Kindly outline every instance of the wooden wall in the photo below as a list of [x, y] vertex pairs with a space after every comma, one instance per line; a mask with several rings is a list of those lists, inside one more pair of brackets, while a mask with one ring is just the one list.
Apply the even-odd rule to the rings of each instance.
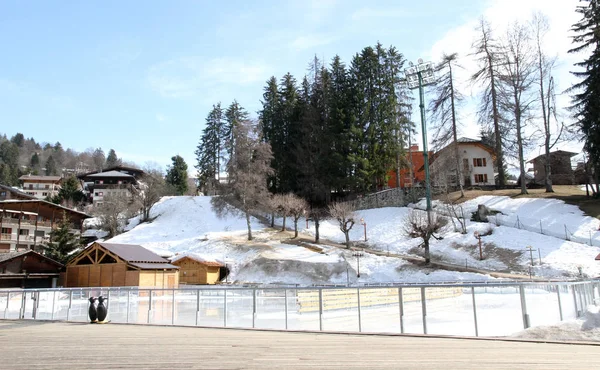
[[177, 288], [179, 284], [179, 274], [177, 270], [169, 270], [165, 271], [161, 270], [149, 270], [145, 271], [140, 271], [139, 282], [140, 287], [172, 288]]
[[111, 264], [105, 264], [83, 265], [68, 266], [67, 269], [65, 287], [97, 287], [120, 286], [138, 286], [139, 282], [139, 271], [127, 271], [127, 265], [124, 263], [115, 263]]
[[194, 285], [205, 284], [216, 284], [219, 280], [220, 267], [216, 266], [208, 266], [200, 262], [187, 258], [183, 258], [172, 263], [180, 267], [179, 274], [179, 281], [183, 284], [190, 284]]

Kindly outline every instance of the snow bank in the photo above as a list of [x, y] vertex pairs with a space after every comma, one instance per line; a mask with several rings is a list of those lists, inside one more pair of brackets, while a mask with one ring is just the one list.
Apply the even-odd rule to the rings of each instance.
[[549, 326], [543, 326], [533, 327], [514, 334], [512, 337], [534, 339], [542, 339], [564, 341], [595, 341], [600, 342], [600, 307], [592, 306], [588, 306], [587, 310], [584, 315], [583, 319], [564, 322], [557, 325]]

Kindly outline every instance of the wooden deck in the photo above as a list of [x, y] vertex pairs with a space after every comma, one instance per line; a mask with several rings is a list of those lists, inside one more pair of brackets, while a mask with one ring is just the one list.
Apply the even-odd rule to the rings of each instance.
[[24, 369], [268, 369], [479, 369], [600, 369], [600, 347], [596, 345], [566, 344], [422, 337], [278, 332], [244, 330], [125, 325], [113, 324], [100, 325], [22, 321], [0, 321], [0, 366], [3, 370]]

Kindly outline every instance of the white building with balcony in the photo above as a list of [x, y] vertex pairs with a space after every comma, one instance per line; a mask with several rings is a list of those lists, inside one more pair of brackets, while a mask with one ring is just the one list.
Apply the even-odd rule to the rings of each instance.
[[27, 194], [33, 196], [38, 199], [45, 199], [48, 197], [52, 197], [57, 195], [60, 189], [61, 177], [59, 176], [49, 176], [27, 175], [22, 175], [19, 179], [22, 183], [23, 191]]

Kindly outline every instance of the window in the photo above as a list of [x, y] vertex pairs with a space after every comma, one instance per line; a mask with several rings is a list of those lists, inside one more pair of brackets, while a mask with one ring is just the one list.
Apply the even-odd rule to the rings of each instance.
[[486, 167], [486, 158], [473, 158], [473, 166], [476, 167]]
[[24, 236], [28, 236], [29, 234], [29, 230], [27, 229], [20, 229], [19, 231], [19, 235]]
[[477, 183], [486, 183], [488, 182], [488, 178], [487, 174], [475, 174], [474, 176], [476, 184]]
[[47, 192], [43, 192], [42, 195], [43, 196], [48, 196], [48, 193]]
[[12, 232], [12, 228], [1, 228], [1, 233], [4, 234], [11, 234]]
[[94, 196], [98, 196], [98, 194], [100, 193], [96, 192], [95, 191]]
[[49, 184], [45, 185], [45, 189], [49, 189], [51, 187], [48, 185]]
[[103, 196], [103, 192], [98, 192], [98, 196]]
[[1, 193], [0, 191], [0, 196], [5, 197], [6, 195], [6, 191], [2, 191]]

